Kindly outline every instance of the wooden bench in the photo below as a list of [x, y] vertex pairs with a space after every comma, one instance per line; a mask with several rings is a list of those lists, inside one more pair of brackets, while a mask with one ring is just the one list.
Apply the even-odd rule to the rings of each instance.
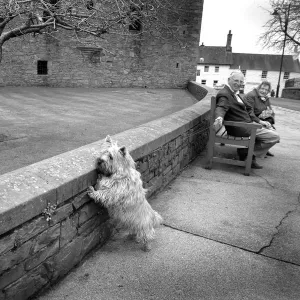
[[[206, 169], [212, 169], [212, 163], [215, 162], [223, 163], [241, 166], [245, 167], [244, 175], [249, 176], [251, 168], [252, 159], [254, 148], [256, 132], [257, 128], [262, 128], [262, 125], [255, 123], [251, 123], [228, 121], [224, 121], [221, 129], [216, 132], [213, 126], [215, 119], [216, 97], [213, 96], [211, 99], [210, 127], [209, 140], [208, 144], [207, 161]], [[214, 156], [214, 152], [215, 144], [229, 145], [238, 148], [248, 148], [248, 155], [245, 161], [241, 161], [236, 159], [231, 159]], [[236, 137], [228, 135], [224, 125], [229, 126], [234, 126], [247, 128], [251, 128], [251, 135], [248, 137]]]

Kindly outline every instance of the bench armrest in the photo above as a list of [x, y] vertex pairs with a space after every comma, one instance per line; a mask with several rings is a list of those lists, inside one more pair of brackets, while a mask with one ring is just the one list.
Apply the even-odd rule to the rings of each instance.
[[229, 121], [225, 121], [222, 123], [226, 126], [231, 126], [247, 128], [254, 128], [258, 129], [262, 128], [262, 125], [257, 123], [251, 123], [241, 122]]

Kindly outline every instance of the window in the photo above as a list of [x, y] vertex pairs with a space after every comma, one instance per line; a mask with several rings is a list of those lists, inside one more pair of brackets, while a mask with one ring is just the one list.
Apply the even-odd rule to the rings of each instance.
[[284, 72], [283, 79], [289, 79], [290, 75], [290, 73], [288, 72]]
[[37, 74], [40, 75], [47, 75], [48, 73], [48, 61], [44, 61], [41, 60], [37, 61]]
[[[43, 22], [45, 22], [52, 17], [51, 12], [53, 12], [57, 9], [60, 8], [60, 1], [58, 0], [49, 0], [48, 5], [46, 4], [48, 8], [47, 10], [43, 10], [43, 18], [42, 16]], [[50, 3], [50, 7], [49, 5]]]
[[215, 66], [215, 73], [219, 73], [219, 66]]
[[268, 71], [262, 71], [261, 79], [262, 78], [267, 78], [267, 75]]
[[217, 85], [218, 84], [218, 80], [214, 80], [213, 82], [213, 86]]
[[129, 16], [131, 24], [129, 26], [129, 30], [132, 31], [141, 31], [142, 27], [141, 20], [140, 22], [141, 12], [137, 11], [137, 9], [136, 8], [132, 6], [130, 9], [131, 11]]
[[200, 76], [200, 70], [197, 70], [196, 76]]
[[247, 70], [241, 70], [241, 72], [242, 72], [244, 76], [246, 76]]
[[209, 66], [205, 66], [204, 68], [204, 72], [209, 72]]
[[206, 80], [201, 80], [201, 84], [206, 84]]
[[94, 4], [93, 0], [88, 0], [86, 3], [86, 7], [88, 10], [92, 10], [94, 8]]

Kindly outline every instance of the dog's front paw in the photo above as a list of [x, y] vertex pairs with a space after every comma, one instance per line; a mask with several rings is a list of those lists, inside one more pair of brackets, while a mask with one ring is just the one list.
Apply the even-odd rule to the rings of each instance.
[[87, 193], [89, 196], [90, 197], [94, 199], [95, 197], [94, 192], [95, 194], [95, 191], [93, 187], [94, 186], [89, 186], [87, 189]]

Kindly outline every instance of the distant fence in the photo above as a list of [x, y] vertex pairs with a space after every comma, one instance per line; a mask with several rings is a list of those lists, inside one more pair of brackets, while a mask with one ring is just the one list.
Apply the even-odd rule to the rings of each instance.
[[[111, 233], [107, 212], [88, 198], [85, 191], [89, 185], [94, 185], [96, 181], [95, 160], [99, 155], [99, 150], [103, 140], [85, 146], [0, 176], [0, 299], [25, 300], [44, 290], [69, 272], [89, 252], [96, 246], [105, 243]], [[189, 82], [188, 87], [189, 91], [200, 101], [192, 106], [163, 118], [156, 120], [118, 134], [112, 137], [121, 145], [126, 145], [137, 164], [137, 168], [141, 173], [144, 184], [148, 191], [148, 197], [160, 191], [173, 179], [205, 148], [208, 138], [208, 133], [210, 102], [210, 95], [206, 89], [194, 82]]]

